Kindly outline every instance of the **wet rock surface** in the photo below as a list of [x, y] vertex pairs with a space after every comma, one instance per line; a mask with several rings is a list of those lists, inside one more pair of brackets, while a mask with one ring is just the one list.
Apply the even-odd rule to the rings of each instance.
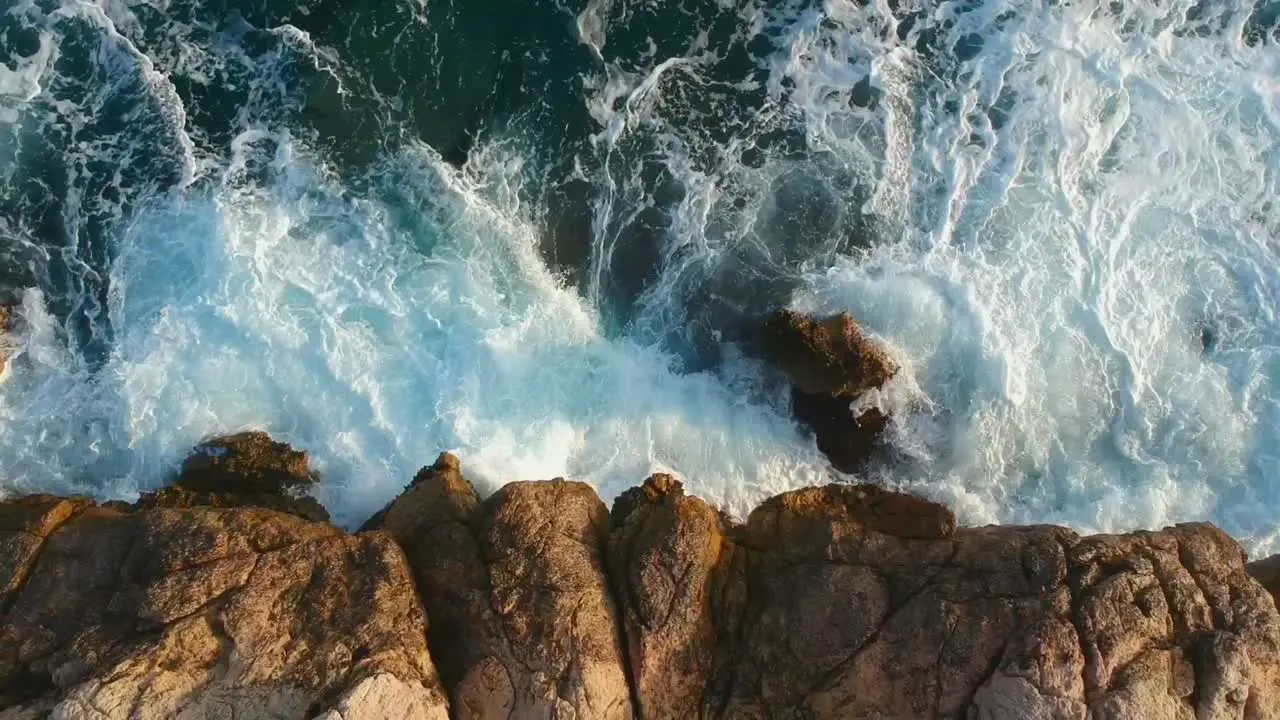
[[798, 420], [814, 432], [817, 446], [838, 470], [851, 473], [858, 471], [874, 451], [890, 419], [876, 407], [856, 411], [851, 408], [865, 394], [881, 387], [897, 373], [898, 367], [883, 348], [865, 334], [850, 314], [842, 313], [823, 319], [787, 310], [774, 313], [764, 325], [762, 345], [764, 355], [786, 375], [792, 384], [792, 410]]
[[776, 313], [766, 321], [764, 329], [764, 352], [790, 379], [796, 388], [805, 394], [839, 396], [855, 398], [867, 391], [880, 387], [897, 372], [898, 367], [883, 349], [866, 335], [851, 315], [845, 312], [823, 319], [785, 309]]
[[1084, 537], [1050, 526], [961, 528], [945, 506], [868, 485], [834, 485], [798, 490], [768, 499], [740, 523], [686, 492], [674, 476], [656, 475], [617, 498], [610, 513], [589, 486], [563, 480], [510, 483], [486, 500], [479, 497], [455, 457], [444, 454], [356, 535], [293, 514], [252, 507], [99, 506], [86, 499], [33, 496], [0, 502], [0, 717], [7, 718], [604, 718], [1280, 718], [1280, 615], [1264, 583], [1276, 580], [1275, 559], [1249, 564], [1233, 539], [1208, 524], [1188, 524], [1153, 532]]
[[195, 446], [171, 485], [142, 495], [135, 506], [139, 508], [165, 507], [172, 508], [205, 507], [259, 507], [290, 513], [310, 520], [327, 521], [330, 516], [319, 502], [306, 494], [319, 480], [311, 469], [309, 455], [286, 444], [274, 441], [267, 433], [253, 431], [217, 438]]
[[2, 377], [7, 368], [9, 360], [18, 352], [19, 346], [17, 336], [19, 319], [15, 309], [15, 303], [0, 300], [0, 377]]

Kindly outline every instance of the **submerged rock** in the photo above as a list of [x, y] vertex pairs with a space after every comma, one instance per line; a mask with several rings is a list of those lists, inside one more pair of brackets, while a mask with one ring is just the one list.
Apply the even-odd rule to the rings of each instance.
[[765, 355], [784, 372], [792, 383], [792, 409], [797, 418], [814, 432], [818, 447], [838, 470], [856, 472], [870, 455], [888, 422], [888, 416], [874, 408], [855, 414], [851, 407], [864, 393], [879, 388], [897, 373], [898, 367], [882, 348], [864, 334], [850, 314], [843, 313], [821, 320], [788, 309], [774, 314], [765, 324], [762, 344]]
[[253, 431], [217, 438], [196, 446], [171, 485], [156, 491], [143, 494], [135, 506], [139, 508], [163, 507], [176, 508], [201, 507], [260, 507], [291, 513], [310, 520], [327, 521], [330, 516], [319, 502], [303, 493], [317, 482], [317, 476], [312, 472], [308, 453], [296, 450], [286, 443], [276, 442], [267, 433]]
[[631, 718], [939, 718], [1012, 719], [1156, 718], [1280, 720], [1280, 612], [1258, 579], [1274, 578], [1271, 560], [1246, 566], [1239, 545], [1212, 525], [1188, 524], [1153, 532], [1085, 537], [1051, 526], [960, 528], [951, 510], [932, 502], [864, 484], [800, 489], [766, 500], [739, 524], [692, 495], [672, 476], [656, 475], [618, 498], [609, 514], [590, 486], [562, 480], [512, 483], [483, 501], [446, 453], [353, 537], [325, 523], [256, 508], [108, 509], [85, 500], [38, 496], [0, 502], [0, 717], [127, 718]]

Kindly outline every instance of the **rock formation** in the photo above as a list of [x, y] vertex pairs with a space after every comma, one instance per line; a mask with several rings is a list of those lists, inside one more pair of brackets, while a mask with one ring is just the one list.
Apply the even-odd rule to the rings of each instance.
[[873, 408], [855, 414], [851, 407], [864, 393], [880, 387], [896, 374], [898, 367], [879, 346], [864, 334], [850, 314], [843, 313], [821, 320], [785, 309], [773, 315], [764, 325], [762, 346], [765, 355], [786, 374], [792, 384], [792, 409], [796, 417], [814, 432], [818, 447], [838, 470], [856, 473], [870, 455], [889, 419], [879, 410]]
[[460, 472], [457, 459], [447, 453], [417, 476], [408, 489], [366, 527], [383, 528], [405, 548], [429, 617], [436, 619], [429, 642], [458, 718], [632, 718], [632, 708], [615, 607], [604, 570], [603, 556], [609, 528], [607, 509], [589, 486], [559, 479], [542, 483], [511, 482], [483, 503]]
[[1263, 585], [1272, 595], [1278, 605], [1280, 605], [1280, 554], [1250, 563], [1247, 567], [1248, 572]]
[[618, 503], [611, 572], [617, 580], [637, 698], [645, 717], [1127, 718], [1280, 717], [1280, 628], [1274, 604], [1244, 570], [1243, 556], [1233, 540], [1209, 525], [1184, 525], [1158, 533], [1080, 538], [1066, 529], [1050, 527], [957, 528], [952, 513], [932, 503], [866, 486], [813, 487], [770, 499], [753, 512], [744, 527], [732, 527], [669, 479], [660, 475]]
[[31, 497], [0, 505], [0, 555], [8, 576], [0, 630], [0, 694], [7, 718], [224, 718], [387, 717], [448, 718], [447, 705], [425, 644], [426, 622], [400, 549], [383, 533], [350, 536], [328, 525], [260, 508], [156, 508], [125, 512], [76, 499]]
[[609, 570], [617, 595], [639, 715], [645, 718], [676, 718], [716, 716], [720, 706], [714, 701], [722, 692], [729, 675], [729, 652], [742, 629], [739, 625], [746, 592], [741, 580], [747, 555], [730, 537], [735, 531], [731, 521], [697, 498], [684, 495], [681, 484], [669, 475], [654, 475], [639, 488], [630, 489], [615, 501], [612, 513], [614, 528], [609, 541]]
[[822, 320], [789, 310], [783, 310], [774, 314], [765, 324], [765, 350], [771, 360], [785, 372], [799, 391], [813, 395], [829, 395], [856, 398], [866, 391], [880, 387], [897, 372], [897, 366], [884, 351], [865, 335], [849, 313], [843, 312]]
[[17, 319], [10, 304], [0, 303], [0, 377], [6, 371], [9, 360], [15, 353], [18, 348], [15, 336], [17, 327]]
[[[452, 456], [445, 454], [355, 535], [289, 513], [245, 506], [99, 506], [86, 499], [35, 496], [0, 502], [0, 718], [582, 718], [1156, 718], [1280, 720], [1280, 613], [1258, 578], [1275, 580], [1271, 560], [1246, 566], [1239, 545], [1212, 525], [1188, 524], [1153, 532], [1083, 537], [1057, 526], [961, 528], [943, 506], [865, 484], [800, 489], [769, 499], [740, 524], [684, 491], [676, 479], [660, 474], [619, 496], [610, 513], [589, 486], [563, 480], [513, 483], [481, 500]], [[185, 500], [227, 499], [216, 490], [193, 480]], [[286, 446], [271, 446], [284, 466], [307, 472]]]
[[261, 507], [291, 513], [310, 520], [327, 521], [330, 516], [319, 502], [303, 493], [317, 482], [317, 477], [312, 473], [308, 454], [273, 440], [264, 432], [246, 432], [214, 439], [196, 446], [169, 487], [142, 495], [135, 507]]

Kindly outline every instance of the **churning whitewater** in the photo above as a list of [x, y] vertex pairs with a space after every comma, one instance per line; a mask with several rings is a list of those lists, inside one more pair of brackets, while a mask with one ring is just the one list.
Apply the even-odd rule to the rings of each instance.
[[869, 479], [950, 503], [966, 523], [1055, 522], [1092, 532], [1212, 519], [1255, 553], [1280, 551], [1280, 3], [1162, 1], [735, 2], [299, 0], [15, 0], [0, 15], [0, 280], [20, 319], [0, 391], [0, 474], [5, 492], [78, 492], [125, 499], [161, 483], [194, 443], [211, 435], [258, 427], [311, 452], [324, 476], [320, 497], [339, 521], [358, 524], [443, 449], [457, 452], [482, 484], [561, 475], [589, 481], [607, 498], [659, 468], [685, 476], [692, 491], [740, 513], [767, 494], [831, 479], [833, 471], [788, 413], [786, 389], [741, 346], [750, 329], [774, 308], [852, 312], [906, 370], [877, 398], [895, 417]]

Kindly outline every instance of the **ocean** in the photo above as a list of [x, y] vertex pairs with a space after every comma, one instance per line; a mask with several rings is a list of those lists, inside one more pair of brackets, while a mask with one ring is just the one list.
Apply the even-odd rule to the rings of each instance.
[[[655, 470], [680, 474], [689, 490], [741, 516], [765, 496], [811, 483], [869, 481], [947, 502], [965, 523], [1062, 523], [1081, 531], [1115, 531], [1195, 520], [1218, 522], [1255, 555], [1280, 551], [1280, 1], [834, 0], [588, 0], [6, 0], [0, 19], [0, 297], [16, 304], [15, 353], [0, 383], [0, 489], [128, 499], [163, 484], [194, 443], [210, 436], [258, 427], [309, 452], [324, 478], [316, 493], [339, 522], [352, 527], [394, 497], [419, 467], [450, 449], [483, 491], [511, 480], [564, 476], [591, 482], [606, 501]], [[849, 310], [904, 368], [872, 401], [892, 413], [885, 448], [858, 478], [834, 472], [789, 413], [786, 385], [749, 348], [761, 318], [782, 307], [823, 314]]]

